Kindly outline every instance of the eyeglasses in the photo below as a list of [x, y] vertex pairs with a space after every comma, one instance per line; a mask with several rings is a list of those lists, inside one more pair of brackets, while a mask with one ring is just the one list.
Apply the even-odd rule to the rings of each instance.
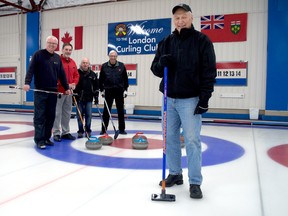
[[46, 43], [49, 43], [47, 44], [58, 45], [58, 43], [48, 42]]

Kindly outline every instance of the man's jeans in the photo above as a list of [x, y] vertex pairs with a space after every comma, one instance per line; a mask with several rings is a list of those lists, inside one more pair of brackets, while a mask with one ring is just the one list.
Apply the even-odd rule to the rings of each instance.
[[[81, 114], [81, 115], [83, 122], [85, 118], [85, 126], [86, 132], [91, 132], [91, 128], [92, 112], [92, 102], [85, 102], [81, 101], [79, 102], [78, 103], [78, 107]], [[82, 122], [79, 115], [78, 110], [76, 110], [76, 113], [78, 125], [78, 133], [84, 133], [84, 130]]]
[[201, 115], [194, 115], [194, 111], [199, 99], [198, 97], [183, 99], [175, 99], [167, 97], [167, 129], [166, 146], [167, 166], [169, 169], [169, 174], [175, 175], [182, 173], [182, 168], [181, 159], [182, 155], [181, 152], [180, 131], [180, 127], [183, 127], [183, 132], [187, 158], [188, 170], [189, 183], [192, 184], [202, 185], [202, 176], [201, 172], [202, 160], [202, 154], [200, 136], [201, 126], [202, 124], [201, 119]]

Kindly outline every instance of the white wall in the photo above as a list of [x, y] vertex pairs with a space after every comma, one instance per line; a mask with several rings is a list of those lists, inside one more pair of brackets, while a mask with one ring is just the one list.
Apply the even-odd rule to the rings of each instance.
[[[83, 50], [78, 51], [74, 50], [72, 56], [77, 63], [80, 63], [81, 58], [85, 56], [90, 58], [91, 63], [98, 64], [107, 61], [108, 23], [163, 18], [171, 18], [171, 10], [177, 3], [186, 3], [190, 5], [192, 9], [194, 17], [194, 26], [198, 31], [200, 28], [200, 16], [214, 14], [248, 13], [247, 42], [225, 43], [214, 43], [218, 63], [224, 61], [248, 61], [248, 85], [244, 87], [215, 87], [215, 91], [210, 101], [210, 108], [227, 109], [248, 109], [251, 107], [265, 109], [266, 64], [267, 34], [267, 14], [268, 0], [193, 0], [187, 1], [171, 0], [150, 0], [142, 1], [134, 0], [128, 1], [94, 5], [47, 11], [42, 12], [41, 19], [41, 28], [42, 48], [45, 44], [45, 38], [50, 35], [52, 28], [66, 28], [80, 25], [84, 27], [83, 36], [84, 46]], [[154, 55], [137, 55], [123, 56], [119, 55], [118, 60], [127, 63], [134, 63], [138, 64], [137, 79], [138, 86], [130, 86], [129, 91], [136, 93], [136, 96], [130, 96], [126, 99], [126, 103], [132, 103], [138, 106], [153, 107], [161, 105], [161, 94], [158, 89], [160, 79], [155, 77], [150, 70], [150, 66]], [[1, 45], [0, 56], [0, 66], [14, 61], [18, 67], [21, 67], [16, 59], [20, 56], [19, 45], [19, 32], [17, 26], [18, 19], [14, 16], [8, 17], [0, 17], [1, 26], [5, 26], [7, 29], [0, 28], [0, 41]], [[219, 95], [229, 93], [237, 94], [244, 93], [244, 99], [234, 98], [221, 98]], [[1, 103], [12, 103], [5, 96], [5, 100], [1, 98]], [[0, 91], [4, 88], [0, 85]]]

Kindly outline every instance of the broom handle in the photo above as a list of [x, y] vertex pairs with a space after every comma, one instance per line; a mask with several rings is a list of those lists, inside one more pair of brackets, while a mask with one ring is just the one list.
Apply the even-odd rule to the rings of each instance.
[[162, 171], [162, 192], [165, 192], [166, 182], [165, 183], [166, 171], [166, 145], [167, 127], [167, 80], [168, 68], [166, 67], [164, 67], [164, 95], [163, 120], [163, 154]]

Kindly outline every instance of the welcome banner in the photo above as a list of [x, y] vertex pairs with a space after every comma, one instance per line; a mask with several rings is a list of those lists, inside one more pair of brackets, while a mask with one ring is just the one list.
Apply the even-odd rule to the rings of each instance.
[[117, 51], [119, 55], [126, 55], [149, 54], [153, 54], [156, 52], [158, 43], [166, 36], [168, 36], [171, 32], [171, 17], [166, 19], [149, 20], [133, 21], [128, 22], [108, 23], [108, 54], [112, 49]]

